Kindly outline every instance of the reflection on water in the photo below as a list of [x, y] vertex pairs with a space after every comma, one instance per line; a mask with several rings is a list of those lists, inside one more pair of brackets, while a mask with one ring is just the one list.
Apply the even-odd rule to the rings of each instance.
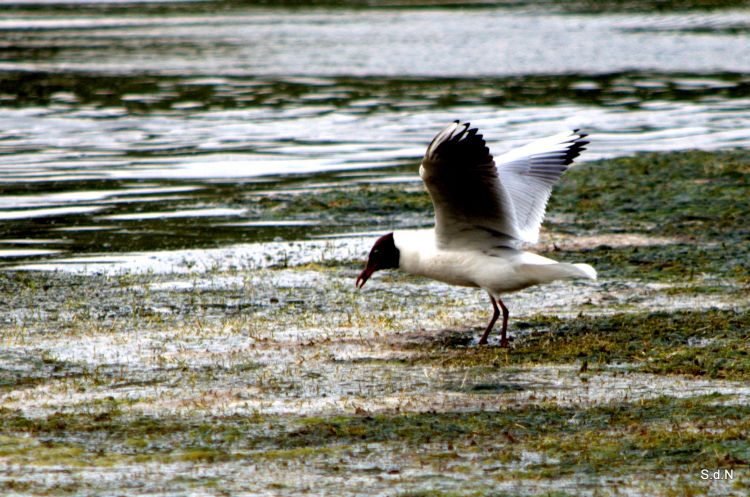
[[264, 207], [263, 197], [346, 188], [382, 181], [416, 185], [416, 164], [432, 134], [452, 119], [468, 119], [481, 127], [496, 153], [565, 127], [583, 127], [593, 136], [588, 158], [672, 149], [746, 147], [750, 144], [750, 39], [742, 34], [750, 24], [750, 10], [699, 13], [566, 15], [545, 13], [541, 8], [421, 9], [318, 9], [252, 8], [226, 2], [145, 2], [137, 14], [112, 2], [17, 2], [0, 21], [0, 198], [0, 259], [7, 263], [80, 254], [219, 247], [245, 242], [314, 238], [375, 229], [363, 211], [361, 219], [343, 221], [312, 211], [293, 219], [279, 219]]
[[444, 9], [245, 9], [207, 14], [129, 15], [15, 15], [0, 22], [8, 58], [0, 67], [6, 69], [43, 70], [55, 73], [73, 71], [175, 75], [268, 76], [355, 76], [488, 77], [574, 73], [606, 73], [633, 70], [700, 72], [743, 71], [750, 70], [749, 43], [746, 36], [727, 34], [727, 29], [750, 25], [750, 13], [743, 11], [700, 13], [585, 15], [552, 15], [544, 12], [502, 8], [466, 10]]

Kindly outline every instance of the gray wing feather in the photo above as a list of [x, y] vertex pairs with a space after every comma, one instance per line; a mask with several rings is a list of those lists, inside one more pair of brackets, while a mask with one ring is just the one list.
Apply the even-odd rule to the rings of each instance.
[[576, 157], [578, 157], [588, 143], [584, 139], [587, 135], [576, 130], [536, 141], [505, 154], [497, 158], [497, 169], [501, 181], [512, 200], [516, 215], [516, 231], [521, 241], [533, 243], [538, 241], [539, 232], [546, 210], [546, 206], [554, 186]]
[[442, 248], [485, 248], [516, 245], [519, 241], [536, 242], [548, 198], [555, 183], [587, 142], [580, 140], [586, 135], [573, 132], [537, 141], [499, 157], [497, 167], [481, 134], [469, 124], [456, 121], [435, 136], [430, 144], [420, 167], [420, 174], [431, 197], [435, 211], [435, 229], [438, 245]]

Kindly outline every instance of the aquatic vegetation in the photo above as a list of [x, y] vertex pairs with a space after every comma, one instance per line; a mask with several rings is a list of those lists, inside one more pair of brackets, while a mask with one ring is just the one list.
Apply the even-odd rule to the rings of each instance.
[[[4, 4], [0, 100], [2, 180], [0, 239], [0, 495], [393, 495], [398, 497], [748, 495], [750, 389], [749, 158], [746, 146], [750, 87], [744, 55], [748, 18], [741, 0], [557, 0], [454, 3], [428, 0], [353, 2], [347, 0], [239, 2], [213, 0], [196, 2], [56, 2]], [[353, 286], [370, 244], [364, 234], [431, 225], [430, 202], [417, 176], [417, 162], [435, 128], [458, 117], [481, 123], [496, 153], [562, 124], [560, 115], [573, 116], [601, 135], [585, 158], [621, 157], [576, 165], [553, 194], [539, 252], [596, 266], [601, 280], [528, 289], [512, 299], [511, 351], [475, 346], [484, 324], [485, 297], [472, 289], [453, 288], [398, 274], [381, 274], [360, 293]], [[526, 43], [579, 36], [579, 47], [606, 48], [607, 58], [576, 49], [572, 58]], [[433, 49], [446, 25], [459, 31], [449, 59]], [[703, 480], [701, 469], [733, 471], [733, 479]], [[639, 151], [689, 148], [706, 150], [624, 156]], [[505, 54], [513, 59], [477, 59], [479, 54]], [[43, 272], [18, 269], [34, 261]], [[273, 55], [258, 41], [274, 40]], [[360, 36], [379, 35], [381, 44]]]
[[557, 363], [565, 364], [586, 362], [589, 368], [621, 364], [631, 364], [632, 369], [663, 374], [680, 374], [742, 380], [750, 379], [750, 351], [747, 346], [750, 335], [750, 314], [746, 308], [742, 311], [710, 309], [695, 311], [678, 311], [590, 316], [582, 315], [570, 318], [537, 315], [516, 324], [517, 334], [514, 351], [507, 354], [491, 349], [476, 350], [467, 343], [451, 344], [436, 341], [437, 353], [423, 355], [421, 360], [431, 362], [436, 360], [441, 364], [479, 367], [489, 365], [500, 367], [516, 364]]
[[[317, 247], [314, 259], [299, 259], [300, 248], [284, 241], [257, 247], [289, 250], [285, 256], [229, 262], [185, 254], [170, 259], [173, 270], [95, 273], [8, 271], [1, 273], [0, 352], [0, 462], [7, 470], [0, 480], [1, 491], [43, 495], [100, 494], [115, 486], [135, 494], [162, 488], [187, 492], [225, 491], [298, 495], [320, 489], [355, 496], [363, 490], [401, 495], [579, 495], [582, 487], [594, 494], [673, 495], [743, 495], [747, 490], [750, 348], [747, 204], [748, 157], [742, 151], [647, 154], [582, 164], [569, 172], [552, 200], [541, 247], [560, 259], [590, 261], [600, 270], [600, 282], [556, 285], [526, 290], [513, 302], [512, 351], [474, 345], [483, 326], [475, 312], [486, 304], [472, 289], [454, 289], [398, 274], [382, 274], [364, 294], [352, 288], [367, 246]], [[380, 171], [365, 171], [358, 181], [329, 174], [330, 187], [306, 190], [307, 177], [285, 178], [286, 190], [270, 196], [255, 184], [228, 199], [227, 208], [245, 209], [250, 220], [322, 221], [360, 230], [429, 224], [429, 202], [410, 165], [388, 170], [389, 181], [374, 182]], [[737, 470], [735, 480], [704, 481], [698, 472], [704, 467]], [[144, 476], [136, 483], [130, 477], [134, 467]]]
[[[69, 468], [86, 468], [94, 473], [136, 464], [211, 464], [220, 477], [250, 463], [256, 471], [267, 472], [280, 465], [286, 470], [271, 479], [273, 488], [301, 489], [295, 479], [305, 475], [303, 467], [313, 464], [321, 474], [323, 488], [334, 488], [337, 474], [373, 475], [382, 480], [390, 475], [404, 475], [392, 484], [408, 486], [409, 474], [420, 474], [452, 495], [472, 495], [472, 491], [485, 491], [500, 482], [512, 482], [530, 491], [536, 484], [571, 476], [593, 483], [605, 475], [614, 488], [635, 491], [648, 480], [631, 476], [642, 471], [693, 473], [704, 467], [744, 468], [750, 452], [745, 435], [750, 414], [745, 406], [725, 405], [723, 396], [711, 395], [682, 399], [663, 397], [642, 401], [610, 403], [586, 408], [557, 406], [553, 404], [505, 406], [496, 411], [436, 412], [318, 417], [211, 417], [202, 421], [167, 416], [130, 418], [114, 409], [96, 413], [58, 414], [31, 419], [8, 410], [0, 411], [0, 418], [11, 436], [4, 436], [0, 456], [12, 464], [32, 464], [36, 468], [64, 465]], [[448, 471], [476, 481], [467, 490], [433, 475], [435, 471]], [[257, 489], [257, 483], [226, 483], [232, 488]], [[199, 477], [189, 484], [207, 488], [211, 481]], [[43, 483], [29, 481], [30, 489], [45, 492]], [[418, 490], [414, 495], [433, 495], [434, 490]], [[680, 482], [666, 483], [662, 488], [680, 488]], [[14, 485], [5, 480], [4, 487], [9, 491]], [[88, 487], [93, 481], [78, 480]], [[362, 467], [363, 459], [373, 463]]]

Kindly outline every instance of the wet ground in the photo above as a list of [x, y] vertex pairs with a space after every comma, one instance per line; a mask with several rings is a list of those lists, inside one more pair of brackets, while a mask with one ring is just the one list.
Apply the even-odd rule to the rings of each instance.
[[[0, 51], [0, 495], [206, 495], [561, 496], [746, 495], [749, 489], [750, 252], [749, 189], [750, 15], [743, 1], [482, 2], [465, 9], [434, 2], [316, 2], [316, 8], [294, 2], [76, 2], [20, 0], [2, 3]], [[390, 272], [378, 273], [361, 292], [353, 286], [374, 236], [394, 229], [430, 226], [433, 212], [415, 170], [425, 145], [443, 124], [459, 117], [480, 126], [496, 153], [569, 126], [591, 132], [591, 147], [555, 190], [537, 252], [563, 261], [591, 263], [600, 273], [597, 282], [558, 283], [509, 295], [511, 350], [476, 345], [490, 310], [484, 295]]]
[[[750, 310], [747, 265], [746, 191], [749, 162], [746, 154], [689, 152], [607, 160], [573, 169], [556, 195], [538, 251], [562, 260], [592, 262], [599, 270], [599, 281], [553, 284], [510, 295], [512, 349], [476, 345], [489, 309], [480, 291], [454, 288], [395, 273], [379, 274], [360, 292], [353, 285], [371, 238], [347, 237], [305, 242], [274, 242], [221, 249], [132, 254], [56, 263], [57, 270], [3, 272], [2, 335], [2, 485], [6, 493], [45, 495], [106, 495], [113, 489], [134, 495], [439, 495], [744, 495], [748, 489], [748, 401]], [[330, 193], [382, 204], [376, 219], [398, 225], [398, 219], [423, 216], [423, 192], [403, 190], [397, 182]], [[277, 199], [272, 209], [285, 213], [309, 202], [331, 200], [315, 191]], [[641, 197], [642, 210], [627, 207], [628, 188], [652, 185]], [[734, 479], [702, 480], [702, 469], [730, 471]], [[597, 209], [605, 201], [616, 208]]]

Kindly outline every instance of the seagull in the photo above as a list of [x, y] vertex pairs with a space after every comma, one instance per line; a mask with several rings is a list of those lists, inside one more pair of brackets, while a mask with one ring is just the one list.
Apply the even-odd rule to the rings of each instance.
[[508, 347], [507, 330], [509, 313], [500, 296], [539, 284], [568, 279], [596, 279], [597, 273], [589, 264], [559, 262], [521, 249], [524, 243], [537, 243], [547, 203], [555, 184], [589, 142], [583, 139], [588, 135], [577, 130], [568, 131], [535, 141], [493, 159], [482, 135], [467, 122], [455, 121], [435, 136], [428, 147], [418, 171], [432, 200], [435, 222], [432, 229], [394, 231], [378, 238], [370, 251], [366, 265], [354, 284], [361, 289], [375, 271], [393, 268], [453, 285], [480, 288], [488, 293], [494, 312], [478, 344], [485, 345], [502, 309], [501, 347]]

